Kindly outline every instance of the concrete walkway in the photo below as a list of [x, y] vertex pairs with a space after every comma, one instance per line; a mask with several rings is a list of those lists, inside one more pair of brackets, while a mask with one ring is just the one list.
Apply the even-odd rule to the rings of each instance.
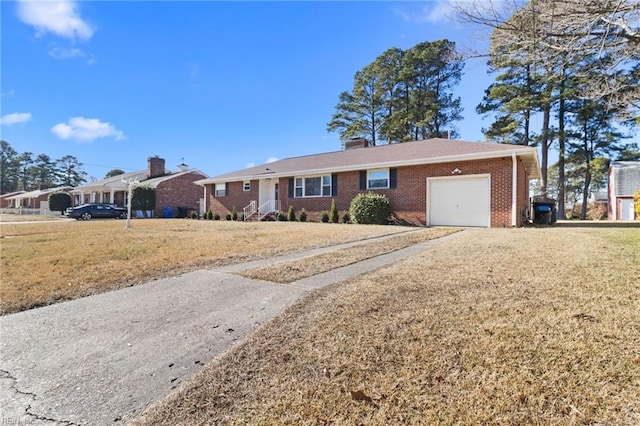
[[385, 237], [292, 254], [276, 258], [208, 270], [201, 270], [132, 287], [0, 317], [0, 424], [63, 425], [110, 425], [123, 423], [139, 414], [151, 403], [167, 395], [184, 380], [196, 373], [208, 362], [233, 346], [234, 342], [250, 333], [263, 323], [283, 312], [286, 308], [315, 289], [345, 280], [439, 245], [453, 238], [460, 238], [466, 232], [459, 232], [446, 237], [413, 246], [285, 285], [250, 279], [234, 275], [234, 271], [313, 255], [391, 237]]

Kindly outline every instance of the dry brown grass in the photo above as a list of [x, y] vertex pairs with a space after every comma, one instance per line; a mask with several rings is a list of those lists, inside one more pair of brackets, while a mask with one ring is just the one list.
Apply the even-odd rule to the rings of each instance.
[[459, 229], [449, 228], [434, 228], [432, 229], [421, 229], [405, 234], [386, 238], [382, 241], [368, 243], [361, 245], [307, 257], [300, 259], [272, 264], [265, 266], [253, 268], [238, 272], [237, 274], [254, 279], [265, 280], [280, 283], [291, 283], [301, 279], [322, 273], [367, 259], [395, 251], [424, 242], [442, 237], [459, 231]]
[[55, 221], [60, 220], [67, 220], [66, 216], [58, 215], [27, 215], [5, 214], [0, 214], [0, 223], [14, 222], [18, 222], [22, 223], [27, 222]]
[[640, 425], [640, 229], [545, 229], [479, 230], [397, 264], [321, 290], [286, 311], [204, 371], [133, 424], [315, 424], [451, 424]]
[[252, 223], [158, 219], [133, 221], [132, 229], [124, 230], [125, 221], [116, 220], [72, 221], [68, 222], [5, 224], [0, 225], [2, 282], [0, 288], [0, 313], [4, 314], [131, 285], [197, 268], [203, 268], [268, 257], [289, 252], [406, 231], [407, 227], [342, 225], [280, 222]]

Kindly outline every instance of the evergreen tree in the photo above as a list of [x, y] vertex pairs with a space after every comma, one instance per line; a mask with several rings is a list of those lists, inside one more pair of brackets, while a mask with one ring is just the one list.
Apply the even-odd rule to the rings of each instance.
[[335, 112], [327, 126], [328, 131], [338, 131], [343, 142], [356, 136], [366, 138], [371, 145], [376, 145], [383, 141], [387, 143], [401, 142], [407, 140], [441, 137], [445, 130], [453, 137], [459, 135], [453, 124], [462, 118], [461, 114], [462, 110], [460, 98], [453, 96], [452, 90], [460, 81], [463, 65], [461, 57], [455, 51], [455, 44], [447, 40], [420, 43], [406, 51], [395, 48], [388, 49], [373, 62], [355, 74], [353, 91], [341, 93]]
[[74, 156], [68, 155], [56, 161], [57, 173], [59, 179], [58, 183], [63, 186], [70, 186], [74, 187], [79, 185], [86, 181], [86, 172], [81, 170], [82, 164]]
[[7, 141], [0, 140], [0, 194], [12, 193], [18, 189], [18, 153], [10, 145]]

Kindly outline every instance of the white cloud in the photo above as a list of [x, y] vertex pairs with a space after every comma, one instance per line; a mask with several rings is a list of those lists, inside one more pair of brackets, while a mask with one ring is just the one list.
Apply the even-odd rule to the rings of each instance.
[[95, 31], [93, 27], [81, 18], [77, 5], [74, 1], [68, 0], [49, 0], [41, 1], [19, 0], [18, 5], [18, 16], [25, 23], [32, 26], [36, 29], [36, 36], [40, 37], [45, 33], [49, 32], [61, 37], [73, 40], [81, 39], [86, 40], [90, 39], [93, 35]]
[[407, 22], [412, 23], [442, 23], [460, 25], [456, 20], [457, 9], [468, 9], [478, 13], [495, 14], [508, 9], [516, 3], [505, 0], [432, 0], [417, 10], [409, 10], [395, 6], [390, 10]]
[[72, 47], [73, 48], [62, 47], [52, 44], [49, 48], [48, 54], [55, 59], [60, 60], [72, 59], [79, 58], [86, 58], [86, 63], [91, 66], [97, 62], [94, 55], [85, 53], [84, 51], [78, 48]]
[[1, 97], [10, 97], [15, 95], [15, 90], [12, 88], [5, 92], [0, 93]]
[[0, 117], [0, 125], [11, 125], [30, 121], [32, 117], [32, 113], [19, 113], [15, 113], [9, 114]]
[[265, 164], [271, 163], [279, 160], [277, 159], [279, 158], [273, 157], [269, 157], [265, 162]]
[[450, 15], [453, 10], [451, 1], [447, 0], [436, 0], [430, 2], [417, 11], [409, 11], [396, 7], [391, 8], [393, 12], [407, 22], [418, 23], [432, 23], [451, 22]]
[[123, 132], [115, 128], [112, 124], [103, 122], [97, 119], [92, 119], [81, 117], [73, 117], [66, 123], [59, 123], [51, 128], [51, 132], [55, 135], [64, 140], [72, 139], [81, 142], [92, 142], [96, 139], [106, 137], [113, 137], [117, 140], [124, 140], [126, 138]]
[[52, 57], [60, 60], [74, 58], [81, 58], [86, 56], [84, 52], [77, 48], [64, 48], [56, 46], [52, 46], [49, 50], [48, 54]]
[[248, 162], [245, 168], [250, 168], [255, 167], [255, 163], [250, 162], [249, 164]]

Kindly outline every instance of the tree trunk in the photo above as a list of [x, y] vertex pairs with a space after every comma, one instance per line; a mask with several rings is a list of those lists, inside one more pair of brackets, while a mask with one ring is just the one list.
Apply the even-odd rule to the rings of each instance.
[[[530, 136], [530, 123], [531, 107], [530, 96], [529, 101], [524, 113], [524, 136], [523, 145], [529, 146]], [[527, 92], [529, 95], [532, 91], [531, 74], [531, 68], [530, 64], [526, 64], [526, 78]]]
[[589, 150], [588, 139], [588, 133], [587, 122], [585, 119], [584, 130], [584, 147], [584, 151], [586, 163], [586, 166], [582, 199], [582, 206], [580, 220], [586, 220], [587, 212], [587, 206], [589, 194], [589, 190], [591, 179], [591, 155]]
[[550, 141], [549, 140], [549, 131], [550, 121], [551, 105], [550, 101], [546, 100], [543, 106], [543, 126], [542, 130], [541, 153], [541, 195], [545, 197], [547, 196], [547, 187], [548, 179], [547, 181], [548, 169], [548, 153]]
[[558, 120], [559, 132], [559, 148], [558, 171], [558, 189], [557, 212], [557, 219], [566, 219], [565, 208], [565, 139], [565, 101], [564, 97], [565, 79], [565, 70], [563, 66], [562, 73], [562, 78], [560, 87], [559, 100]]

